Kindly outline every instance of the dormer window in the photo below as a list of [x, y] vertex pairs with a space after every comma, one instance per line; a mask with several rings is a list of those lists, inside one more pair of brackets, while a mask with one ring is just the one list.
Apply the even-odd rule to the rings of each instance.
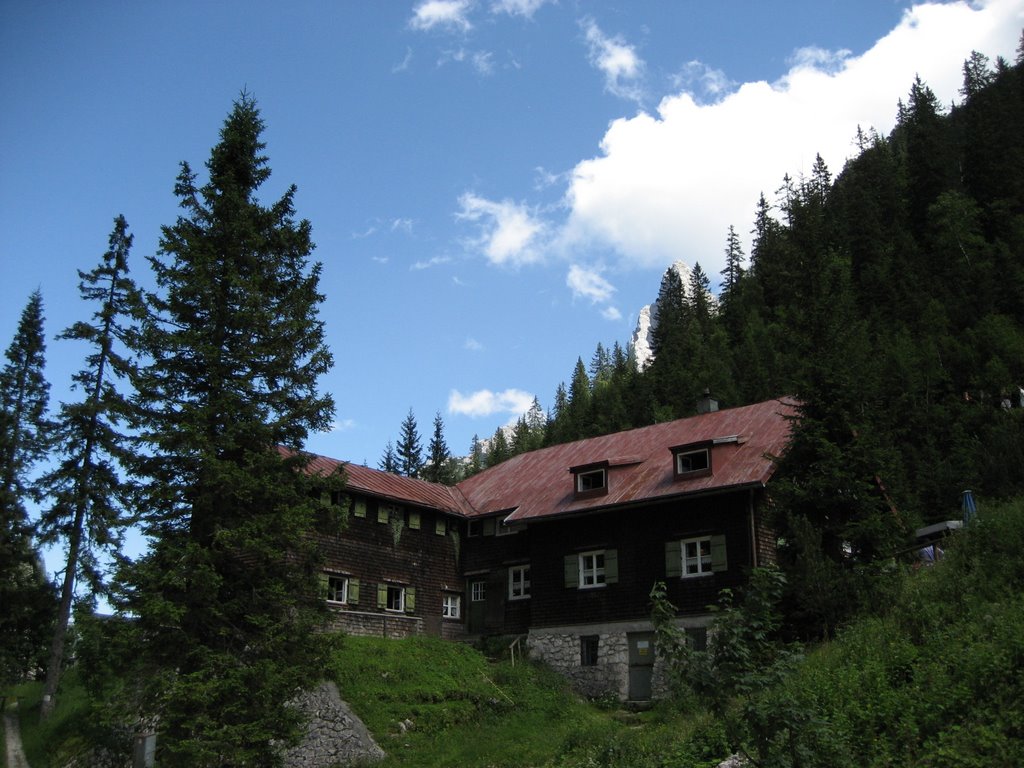
[[607, 461], [597, 465], [593, 464], [579, 467], [575, 467], [570, 470], [573, 474], [575, 497], [580, 498], [603, 495], [608, 492], [608, 470]]
[[678, 446], [672, 449], [673, 459], [673, 469], [675, 479], [686, 479], [708, 475], [712, 474], [711, 457], [711, 450], [712, 442], [708, 442]]

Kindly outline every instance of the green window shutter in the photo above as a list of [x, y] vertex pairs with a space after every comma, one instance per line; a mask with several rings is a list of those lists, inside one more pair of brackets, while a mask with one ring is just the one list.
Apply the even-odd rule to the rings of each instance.
[[415, 611], [415, 607], [416, 589], [413, 587], [407, 587], [405, 590], [405, 598], [404, 600], [406, 613], [411, 613]]
[[610, 585], [618, 582], [618, 562], [616, 549], [607, 549], [604, 553], [604, 567], [605, 583]]
[[495, 535], [496, 525], [496, 521], [494, 518], [491, 518], [483, 520], [483, 535], [488, 536]]
[[389, 522], [389, 508], [383, 504], [379, 504], [377, 512], [377, 522], [385, 524]]
[[365, 518], [367, 514], [367, 507], [365, 499], [358, 499], [354, 501], [354, 516], [358, 518]]
[[328, 594], [329, 584], [329, 577], [327, 573], [321, 572], [318, 576], [319, 597], [322, 599], [326, 599]]
[[412, 530], [419, 530], [421, 527], [421, 516], [419, 512], [410, 511], [408, 521], [409, 528]]
[[681, 541], [676, 540], [666, 542], [665, 547], [665, 559], [666, 577], [681, 577], [682, 573], [681, 550], [682, 550]]
[[377, 589], [377, 607], [380, 609], [384, 609], [387, 604], [387, 585], [384, 583], [379, 583]]
[[435, 523], [435, 534], [442, 536], [446, 535], [447, 531], [446, 522], [444, 518], [439, 517]]
[[564, 559], [564, 579], [566, 588], [578, 588], [579, 584], [579, 568], [577, 555], [567, 555]]
[[726, 537], [722, 535], [711, 536], [711, 545], [712, 567], [712, 572], [720, 572], [728, 570], [726, 547]]
[[349, 579], [348, 592], [348, 604], [358, 604], [359, 600], [359, 595], [360, 583], [358, 579]]

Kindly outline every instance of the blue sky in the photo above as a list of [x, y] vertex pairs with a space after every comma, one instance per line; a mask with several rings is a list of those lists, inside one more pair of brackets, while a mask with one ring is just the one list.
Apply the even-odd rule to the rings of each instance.
[[[336, 429], [310, 439], [311, 450], [375, 467], [411, 407], [426, 446], [435, 412], [442, 413], [451, 450], [465, 454], [475, 433], [484, 438], [523, 412], [535, 395], [546, 409], [580, 355], [587, 363], [597, 343], [627, 343], [640, 308], [655, 296], [662, 271], [678, 258], [718, 278], [729, 224], [746, 237], [760, 191], [771, 197], [784, 175], [808, 172], [818, 151], [836, 174], [851, 151], [857, 125], [888, 133], [897, 107], [917, 72], [946, 104], [957, 98], [961, 65], [972, 49], [1013, 59], [1024, 20], [1024, 0], [922, 4], [891, 0], [716, 1], [430, 0], [426, 2], [66, 2], [4, 0], [0, 12], [0, 345], [6, 348], [30, 291], [42, 288], [50, 337], [93, 310], [78, 299], [76, 271], [97, 264], [116, 215], [125, 214], [135, 238], [133, 273], [148, 284], [146, 257], [156, 251], [159, 229], [178, 215], [172, 186], [183, 159], [200, 171], [234, 98], [246, 88], [261, 104], [272, 177], [264, 189], [268, 201], [295, 182], [298, 214], [311, 220], [327, 298], [321, 310], [337, 366], [321, 385], [337, 399]], [[51, 340], [47, 358], [54, 402], [69, 398], [67, 382], [81, 363], [81, 348]]]

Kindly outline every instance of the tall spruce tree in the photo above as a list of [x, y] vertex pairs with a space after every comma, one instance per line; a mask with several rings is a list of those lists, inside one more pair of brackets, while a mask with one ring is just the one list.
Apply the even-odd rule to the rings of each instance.
[[88, 273], [79, 271], [81, 298], [100, 304], [90, 322], [76, 322], [57, 338], [87, 342], [94, 350], [86, 357], [86, 367], [73, 376], [74, 387], [84, 392], [80, 403], [62, 403], [55, 427], [59, 462], [40, 482], [52, 503], [40, 518], [39, 532], [43, 543], [63, 542], [67, 550], [59, 611], [55, 622], [41, 710], [43, 720], [52, 713], [63, 664], [65, 640], [75, 592], [80, 579], [88, 584], [90, 596], [103, 591], [101, 553], [115, 554], [120, 550], [121, 534], [130, 521], [131, 484], [120, 469], [132, 466], [132, 442], [118, 429], [130, 412], [128, 402], [114, 384], [130, 375], [130, 362], [121, 353], [131, 324], [141, 307], [139, 292], [128, 275], [128, 257], [133, 239], [124, 216], [117, 217], [100, 265]]
[[421, 471], [421, 475], [423, 479], [434, 483], [451, 484], [454, 479], [451, 463], [451, 453], [444, 436], [444, 425], [441, 413], [437, 412], [434, 419], [432, 436], [427, 449], [427, 460]]
[[147, 481], [149, 553], [126, 569], [122, 608], [135, 613], [140, 655], [147, 663], [148, 713], [159, 717], [161, 766], [267, 766], [280, 764], [279, 746], [297, 737], [301, 715], [285, 704], [324, 662], [317, 580], [321, 559], [311, 529], [337, 525], [336, 508], [320, 505], [320, 489], [339, 489], [341, 478], [313, 478], [303, 470], [307, 460], [301, 449], [310, 431], [327, 430], [335, 408], [331, 397], [318, 391], [318, 379], [333, 365], [318, 315], [320, 264], [311, 264], [310, 222], [294, 220], [294, 185], [268, 207], [256, 195], [271, 174], [261, 138], [264, 127], [255, 99], [243, 93], [233, 106], [207, 162], [208, 181], [200, 186], [189, 164], [183, 163], [174, 189], [183, 212], [174, 224], [163, 227], [158, 254], [150, 259], [158, 290], [146, 296], [148, 307], [137, 350], [146, 361], [135, 380], [140, 435], [152, 453], [140, 468]]
[[384, 452], [378, 464], [378, 469], [385, 472], [397, 474], [399, 470], [398, 460], [393, 443], [389, 440], [386, 445]]
[[49, 387], [44, 375], [45, 359], [44, 317], [41, 292], [37, 290], [30, 297], [21, 315], [15, 336], [5, 353], [6, 361], [0, 373], [0, 531], [0, 679], [13, 681], [41, 662], [53, 612], [52, 594], [33, 543], [26, 505], [27, 500], [38, 498], [37, 486], [32, 477], [32, 469], [46, 454], [51, 443], [50, 424], [47, 418]]
[[402, 422], [399, 440], [396, 449], [399, 474], [409, 477], [418, 477], [423, 466], [422, 447], [416, 418], [411, 407], [406, 417]]

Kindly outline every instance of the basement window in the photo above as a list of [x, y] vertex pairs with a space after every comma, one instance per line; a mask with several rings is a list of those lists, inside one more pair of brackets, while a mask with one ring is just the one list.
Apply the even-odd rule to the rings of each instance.
[[586, 635], [580, 637], [580, 665], [584, 667], [597, 666], [598, 662], [599, 635]]

